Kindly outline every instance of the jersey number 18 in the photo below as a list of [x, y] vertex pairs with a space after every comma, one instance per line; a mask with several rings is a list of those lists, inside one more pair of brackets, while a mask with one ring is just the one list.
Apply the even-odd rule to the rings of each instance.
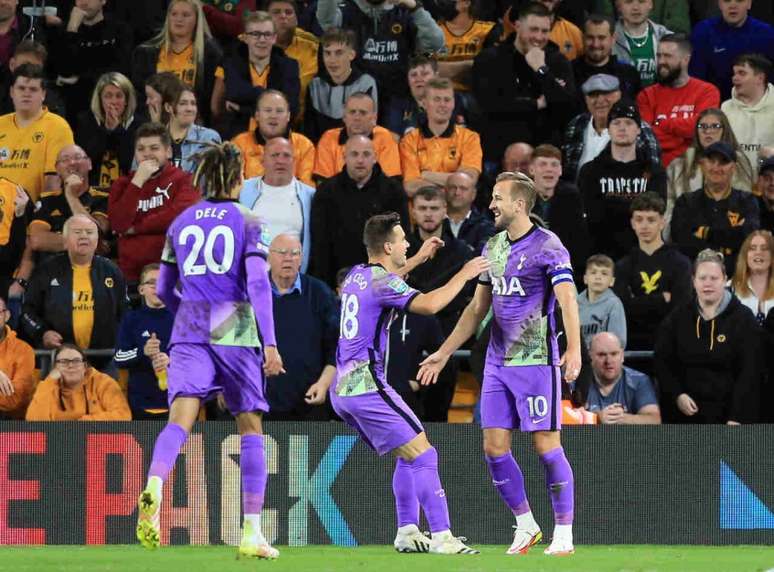
[[[225, 274], [232, 268], [234, 257], [234, 247], [235, 241], [233, 232], [229, 226], [219, 225], [212, 228], [206, 236], [203, 229], [196, 225], [188, 225], [180, 233], [178, 239], [178, 245], [184, 247], [188, 246], [189, 238], [193, 238], [193, 245], [183, 264], [183, 274], [186, 276], [203, 275], [208, 271], [215, 274]], [[216, 262], [214, 249], [218, 238], [222, 238], [223, 246], [221, 260]], [[203, 250], [203, 265], [200, 259]]]
[[358, 335], [359, 325], [357, 316], [359, 308], [359, 300], [355, 294], [345, 294], [342, 295], [340, 325], [340, 336], [345, 339], [352, 339]]

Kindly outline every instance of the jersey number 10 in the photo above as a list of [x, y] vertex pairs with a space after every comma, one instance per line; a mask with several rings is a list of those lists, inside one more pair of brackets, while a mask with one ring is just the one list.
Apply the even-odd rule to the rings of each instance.
[[[188, 246], [189, 238], [193, 237], [193, 245], [183, 264], [183, 274], [186, 276], [203, 275], [208, 271], [214, 274], [225, 274], [232, 268], [234, 257], [234, 245], [235, 241], [233, 232], [230, 227], [223, 225], [214, 226], [205, 237], [204, 229], [196, 225], [188, 225], [180, 233], [178, 239], [178, 245], [184, 247]], [[215, 248], [216, 242], [221, 237], [223, 241], [222, 256], [220, 261], [215, 260]], [[204, 259], [202, 264], [200, 258], [202, 251]]]

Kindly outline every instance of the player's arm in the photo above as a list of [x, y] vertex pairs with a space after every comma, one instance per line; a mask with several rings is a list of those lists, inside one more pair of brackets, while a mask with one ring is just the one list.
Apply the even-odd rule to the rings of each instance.
[[490, 265], [489, 261], [484, 257], [476, 257], [467, 262], [445, 285], [430, 292], [425, 294], [420, 294], [411, 301], [408, 309], [412, 312], [424, 315], [433, 315], [445, 308], [461, 291], [469, 280], [477, 277], [482, 273], [487, 271]]
[[567, 338], [567, 348], [559, 364], [565, 366], [564, 378], [568, 381], [575, 381], [580, 371], [581, 363], [580, 342], [581, 344], [579, 311], [577, 301], [577, 293], [574, 283], [570, 280], [556, 282], [553, 288], [554, 294], [561, 308], [565, 334]]
[[417, 253], [406, 261], [406, 264], [398, 270], [395, 273], [404, 278], [406, 276], [417, 267], [425, 262], [433, 256], [436, 251], [444, 246], [444, 241], [437, 237], [429, 237], [422, 245]]
[[157, 295], [164, 303], [167, 308], [174, 314], [179, 306], [179, 298], [175, 291], [175, 288], [179, 278], [179, 271], [177, 265], [169, 262], [162, 261], [157, 285]]
[[484, 319], [489, 311], [492, 301], [492, 292], [491, 285], [479, 283], [471, 301], [466, 307], [460, 317], [454, 329], [437, 351], [420, 363], [420, 369], [417, 375], [417, 380], [423, 385], [428, 385], [436, 382], [439, 374], [452, 354], [475, 333], [478, 326]]
[[274, 326], [272, 293], [267, 262], [263, 256], [257, 254], [247, 255], [245, 262], [247, 281], [247, 291], [249, 299], [254, 311], [263, 342], [266, 361], [263, 368], [268, 376], [277, 375], [285, 372], [280, 355], [277, 350]]

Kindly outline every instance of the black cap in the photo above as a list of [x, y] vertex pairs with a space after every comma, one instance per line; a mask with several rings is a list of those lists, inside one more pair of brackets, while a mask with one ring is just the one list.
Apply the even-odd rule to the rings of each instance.
[[730, 144], [722, 141], [718, 141], [713, 143], [704, 149], [702, 153], [704, 157], [717, 156], [721, 156], [729, 162], [736, 162], [737, 158], [736, 151]]
[[766, 171], [770, 170], [774, 171], [774, 156], [771, 156], [762, 160], [760, 164], [759, 170], [759, 174], [763, 174]]
[[623, 118], [629, 118], [636, 122], [638, 126], [641, 125], [641, 118], [637, 106], [633, 102], [622, 99], [615, 103], [612, 107], [609, 113], [607, 122], [609, 126], [614, 119]]

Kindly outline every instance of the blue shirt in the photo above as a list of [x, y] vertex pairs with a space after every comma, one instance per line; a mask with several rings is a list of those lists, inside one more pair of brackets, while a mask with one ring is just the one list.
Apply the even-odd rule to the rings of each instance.
[[293, 293], [297, 291], [299, 294], [303, 294], [300, 272], [289, 290], [283, 293], [282, 293], [270, 277], [270, 280], [273, 296], [285, 296]]
[[652, 381], [646, 374], [624, 366], [622, 374], [611, 392], [606, 396], [601, 395], [596, 383], [592, 383], [589, 389], [586, 408], [591, 412], [598, 412], [608, 406], [616, 403], [621, 404], [627, 413], [636, 414], [645, 406], [658, 403]]

